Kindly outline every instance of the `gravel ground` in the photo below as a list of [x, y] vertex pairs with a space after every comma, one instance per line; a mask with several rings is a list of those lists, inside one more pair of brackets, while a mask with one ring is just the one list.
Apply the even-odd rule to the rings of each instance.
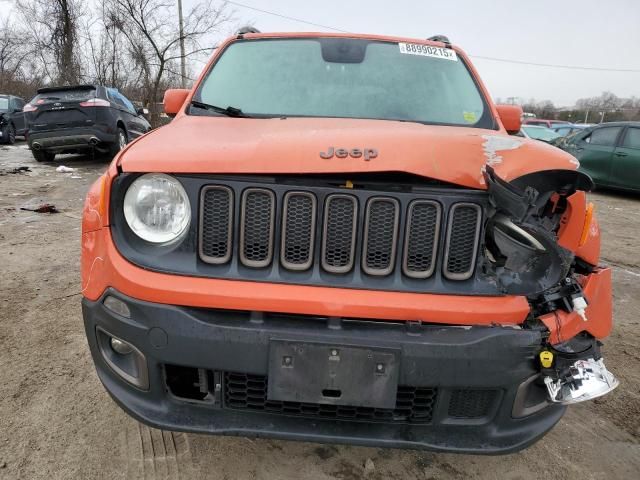
[[[80, 304], [79, 269], [81, 207], [87, 189], [107, 165], [81, 156], [65, 156], [52, 165], [37, 165], [23, 143], [10, 147], [0, 146], [0, 391], [0, 479], [158, 479], [162, 478], [269, 479], [445, 479], [450, 478], [497, 479], [615, 479], [640, 478], [640, 303], [640, 197], [604, 192], [590, 196], [597, 206], [604, 236], [603, 259], [614, 268], [615, 328], [604, 349], [607, 365], [623, 383], [616, 391], [604, 398], [573, 407], [553, 431], [528, 450], [508, 456], [486, 457], [196, 435], [158, 431], [138, 424], [114, 405], [95, 374], [83, 332]], [[20, 209], [46, 202], [56, 205], [60, 214], [41, 214]], [[54, 168], [61, 163], [78, 169], [72, 173], [57, 173]], [[11, 170], [26, 165], [31, 171], [11, 174]]]

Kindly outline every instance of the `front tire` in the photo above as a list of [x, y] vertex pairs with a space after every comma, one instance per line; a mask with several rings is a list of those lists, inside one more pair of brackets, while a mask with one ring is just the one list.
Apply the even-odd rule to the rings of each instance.
[[116, 141], [111, 145], [110, 150], [110, 156], [113, 157], [121, 150], [126, 146], [128, 142], [128, 138], [125, 130], [118, 126], [116, 137]]
[[56, 154], [52, 152], [49, 152], [45, 150], [32, 150], [33, 157], [34, 157], [36, 161], [41, 162], [53, 162], [55, 158]]

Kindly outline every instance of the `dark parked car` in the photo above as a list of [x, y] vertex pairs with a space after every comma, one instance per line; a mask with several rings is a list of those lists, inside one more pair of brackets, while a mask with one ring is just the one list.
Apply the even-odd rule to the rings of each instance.
[[572, 134], [583, 130], [589, 127], [587, 125], [575, 124], [565, 124], [567, 125], [556, 126], [551, 129], [556, 132], [562, 136], [565, 137]]
[[591, 176], [596, 185], [607, 187], [640, 192], [640, 122], [613, 122], [592, 127], [569, 137], [559, 146], [573, 155], [580, 161], [580, 169]]
[[93, 150], [114, 155], [131, 140], [145, 133], [152, 128], [144, 116], [146, 109], [136, 109], [132, 103], [116, 89], [95, 85], [82, 85], [71, 87], [41, 88], [38, 93], [24, 108], [29, 126], [27, 140], [36, 161], [52, 161], [57, 153], [74, 153], [82, 151]]
[[0, 142], [5, 143], [14, 144], [16, 136], [21, 136], [25, 134], [25, 123], [24, 114], [22, 110], [25, 104], [24, 100], [18, 97], [10, 95], [0, 94]]

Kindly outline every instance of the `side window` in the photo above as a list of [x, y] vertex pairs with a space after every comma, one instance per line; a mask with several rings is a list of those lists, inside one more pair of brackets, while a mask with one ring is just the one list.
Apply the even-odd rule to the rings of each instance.
[[25, 104], [24, 100], [20, 99], [21, 98], [17, 98], [15, 99], [16, 105], [15, 109], [16, 108], [22, 110]]
[[117, 89], [113, 88], [107, 88], [106, 90], [108, 99], [119, 106], [124, 106], [117, 100], [118, 93]]
[[628, 148], [636, 149], [640, 150], [640, 128], [631, 128], [631, 127], [627, 129], [622, 145], [622, 146]]
[[129, 112], [133, 114], [137, 114], [135, 107], [130, 100], [120, 93], [119, 94], [119, 95], [125, 107]]
[[612, 147], [615, 146], [617, 138], [620, 132], [622, 127], [605, 127], [593, 130], [591, 134], [584, 139], [584, 141], [593, 145], [606, 146]]

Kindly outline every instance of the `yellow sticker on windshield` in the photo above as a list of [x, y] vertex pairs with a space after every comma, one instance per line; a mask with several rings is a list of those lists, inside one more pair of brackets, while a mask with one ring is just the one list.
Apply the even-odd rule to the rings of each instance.
[[465, 111], [464, 113], [463, 111], [463, 116], [464, 120], [468, 123], [475, 123], [477, 120], [476, 114], [473, 112], [469, 112]]

